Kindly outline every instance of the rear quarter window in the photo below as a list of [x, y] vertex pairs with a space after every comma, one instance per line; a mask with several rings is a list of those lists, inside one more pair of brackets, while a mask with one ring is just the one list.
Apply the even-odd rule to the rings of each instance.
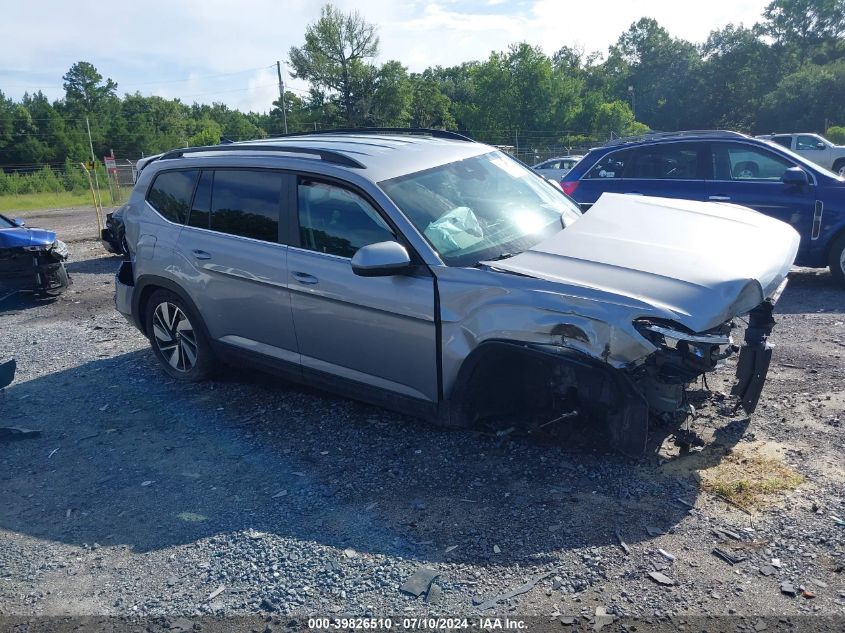
[[155, 178], [148, 192], [147, 201], [160, 215], [172, 222], [179, 224], [186, 224], [190, 205], [199, 170], [185, 170], [159, 173]]

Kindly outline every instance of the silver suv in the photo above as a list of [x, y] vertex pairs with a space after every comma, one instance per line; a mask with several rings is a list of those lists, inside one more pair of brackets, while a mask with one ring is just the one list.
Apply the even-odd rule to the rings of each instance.
[[739, 350], [730, 337], [736, 315], [751, 316], [737, 366], [736, 401], [750, 413], [757, 404], [771, 357], [772, 308], [796, 254], [799, 235], [786, 224], [736, 205], [605, 194], [586, 215], [555, 186], [506, 154], [451, 132], [371, 130], [300, 135], [261, 141], [172, 151], [145, 164], [129, 202], [121, 213], [128, 253], [116, 278], [116, 305], [146, 336], [168, 375], [181, 380], [202, 380], [223, 361], [246, 360], [298, 380], [455, 427], [468, 425], [485, 416], [511, 414], [549, 420], [577, 413], [607, 424], [611, 445], [629, 455], [644, 450], [650, 415], [683, 416], [686, 386]]

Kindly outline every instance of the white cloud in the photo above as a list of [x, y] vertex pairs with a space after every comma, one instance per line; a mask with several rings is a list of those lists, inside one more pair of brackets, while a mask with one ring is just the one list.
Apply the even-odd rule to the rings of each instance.
[[[134, 91], [203, 102], [222, 101], [236, 108], [267, 111], [278, 94], [273, 63], [286, 58], [290, 47], [302, 43], [305, 27], [319, 17], [320, 4], [303, 0], [243, 0], [238, 4], [227, 0], [150, 0], [122, 3], [103, 11], [82, 11], [78, 5], [58, 0], [43, 0], [39, 3], [13, 2], [4, 7], [4, 34], [0, 47], [4, 70], [0, 70], [0, 90], [17, 99], [28, 86], [30, 92], [41, 88], [52, 99], [63, 95], [61, 76], [74, 62], [85, 59], [118, 82], [120, 92]], [[605, 0], [601, 5], [550, 0], [523, 1], [481, 0], [452, 0], [388, 3], [378, 0], [336, 0], [341, 10], [358, 10], [367, 20], [380, 26], [381, 60], [397, 59], [415, 72], [434, 65], [451, 65], [487, 57], [492, 50], [505, 50], [509, 44], [522, 40], [541, 45], [549, 55], [563, 45], [581, 44], [587, 52], [607, 49], [629, 25], [643, 16], [654, 17], [675, 36], [702, 42], [711, 30], [731, 22], [751, 24], [758, 19], [767, 0], [711, 0], [705, 4], [673, 0]], [[286, 79], [287, 84], [302, 92], [307, 86], [303, 81]]]

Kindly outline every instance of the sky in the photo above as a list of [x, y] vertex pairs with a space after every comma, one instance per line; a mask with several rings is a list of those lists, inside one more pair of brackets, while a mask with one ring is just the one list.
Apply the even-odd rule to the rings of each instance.
[[[321, 2], [298, 0], [136, 0], [129, 2], [76, 3], [63, 0], [15, 1], [5, 2], [0, 49], [0, 91], [14, 99], [41, 89], [51, 100], [63, 97], [62, 76], [77, 61], [92, 62], [103, 76], [118, 82], [118, 93], [135, 92], [201, 103], [221, 102], [244, 111], [267, 112], [279, 95], [275, 62], [280, 59], [287, 88], [305, 95], [307, 83], [291, 77], [284, 64], [290, 47], [303, 44], [305, 27], [319, 18]], [[396, 58], [413, 73], [435, 65], [447, 66], [487, 58], [491, 51], [506, 50], [511, 43], [522, 41], [541, 46], [549, 56], [564, 45], [604, 52], [633, 23], [642, 17], [653, 17], [674, 36], [702, 43], [711, 31], [730, 23], [750, 26], [759, 20], [768, 0], [607, 0], [596, 2], [561, 0], [450, 0], [391, 2], [372, 0], [335, 0], [334, 4], [344, 11], [358, 10], [366, 20], [378, 26], [380, 49], [377, 64]]]

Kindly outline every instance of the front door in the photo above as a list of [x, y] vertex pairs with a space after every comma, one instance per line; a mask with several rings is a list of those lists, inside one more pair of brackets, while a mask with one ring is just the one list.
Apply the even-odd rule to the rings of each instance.
[[437, 343], [434, 314], [434, 280], [427, 268], [419, 265], [415, 274], [380, 277], [361, 277], [352, 273], [351, 258], [357, 249], [368, 244], [392, 240], [400, 241], [374, 206], [358, 193], [332, 182], [301, 176], [297, 188], [299, 235], [299, 245], [288, 250], [288, 265], [294, 322], [303, 370], [313, 370], [422, 400], [437, 401]]
[[770, 216], [788, 223], [801, 235], [801, 243], [799, 249], [803, 251], [809, 247], [816, 202], [815, 187], [810, 174], [810, 184], [804, 186], [786, 185], [781, 180], [786, 169], [800, 165], [766, 148], [738, 142], [712, 142], [711, 146], [714, 169], [714, 179], [708, 182], [708, 198], [713, 201], [722, 201], [749, 207]]

